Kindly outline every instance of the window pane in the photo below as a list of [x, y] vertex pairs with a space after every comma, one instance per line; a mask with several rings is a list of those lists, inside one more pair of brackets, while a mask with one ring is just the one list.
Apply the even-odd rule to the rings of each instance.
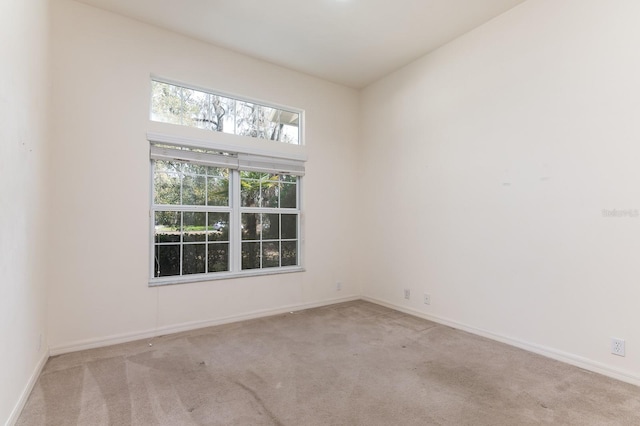
[[280, 208], [297, 208], [297, 192], [296, 187], [298, 186], [294, 183], [286, 183], [281, 183], [280, 196]]
[[195, 118], [197, 117], [198, 111], [197, 102], [194, 98], [194, 90], [185, 88], [182, 88], [181, 94], [182, 104], [182, 120], [181, 124], [191, 127], [196, 127], [196, 123]]
[[241, 180], [241, 207], [260, 207], [260, 192], [261, 180], [265, 179], [267, 175], [263, 173], [242, 171], [240, 172]]
[[208, 168], [207, 166], [207, 175], [211, 177], [215, 177], [228, 179], [229, 175], [229, 169], [227, 168], [209, 166]]
[[282, 136], [279, 141], [292, 144], [299, 144], [299, 130], [298, 126], [284, 125], [282, 128]]
[[208, 244], [208, 272], [214, 272], [229, 271], [229, 243], [220, 243], [218, 244]]
[[249, 242], [251, 243], [244, 242], [242, 245], [242, 269], [253, 269], [260, 268], [260, 243], [256, 242]]
[[229, 213], [208, 213], [208, 220], [207, 237], [209, 241], [229, 241]]
[[236, 101], [232, 99], [221, 97], [219, 97], [220, 101], [220, 106], [224, 111], [224, 115], [221, 117], [222, 121], [222, 127], [217, 130], [230, 134], [235, 134], [235, 130], [236, 116], [235, 112], [236, 108]]
[[192, 115], [193, 122], [195, 127], [208, 130], [217, 130], [216, 117], [212, 101], [212, 95], [198, 91], [194, 91], [190, 103], [189, 109]]
[[199, 176], [185, 175], [183, 179], [183, 190], [182, 205], [205, 205], [205, 184], [206, 180], [204, 176]]
[[181, 108], [180, 89], [179, 87], [163, 83], [156, 82], [152, 82], [152, 106], [151, 119], [154, 121], [181, 124]]
[[180, 214], [179, 212], [165, 211], [155, 211], [154, 240], [157, 243], [180, 242], [180, 233], [181, 225]]
[[252, 103], [237, 101], [236, 104], [236, 134], [239, 135], [254, 137], [258, 137], [257, 123], [259, 114], [257, 110], [259, 107]]
[[228, 98], [212, 92], [197, 90], [160, 82], [152, 81], [151, 120], [155, 121], [172, 123], [214, 131], [282, 142], [286, 143], [299, 144], [299, 138], [300, 114], [260, 104]]
[[183, 247], [183, 275], [191, 274], [204, 273], [205, 271], [205, 244], [185, 244]]
[[242, 227], [242, 240], [259, 240], [260, 238], [261, 225], [260, 222], [260, 215], [252, 213], [244, 213], [241, 215]]
[[170, 276], [180, 275], [180, 245], [155, 245], [154, 274], [155, 277]]
[[208, 167], [203, 165], [190, 163], [182, 163], [182, 169], [183, 173], [191, 175], [203, 175], [207, 174], [207, 171]]
[[297, 257], [297, 242], [294, 241], [290, 242], [286, 241], [281, 243], [281, 255], [282, 263], [281, 261], [282, 266], [292, 266], [298, 264]]
[[200, 241], [205, 241], [206, 212], [183, 212], [183, 241], [187, 242]]
[[281, 239], [297, 239], [297, 214], [282, 214], [281, 217]]
[[207, 200], [207, 204], [211, 206], [229, 206], [229, 180], [224, 178], [208, 177]]
[[261, 207], [270, 207], [277, 208], [278, 206], [279, 184], [277, 175], [268, 175], [268, 177], [263, 180], [261, 187], [261, 199], [262, 203]]
[[262, 214], [262, 224], [261, 228], [262, 232], [262, 239], [267, 240], [280, 238], [279, 215], [277, 214]]
[[154, 178], [154, 202], [157, 204], [164, 204], [175, 205], [180, 204], [180, 177], [179, 173], [161, 172], [156, 171]]
[[280, 242], [269, 242], [262, 244], [262, 268], [276, 267], [280, 266]]

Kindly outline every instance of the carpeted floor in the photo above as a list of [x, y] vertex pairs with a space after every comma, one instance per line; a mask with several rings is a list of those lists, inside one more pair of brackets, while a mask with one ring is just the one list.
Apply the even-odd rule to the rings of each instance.
[[545, 424], [589, 425], [640, 425], [640, 388], [517, 349], [362, 301], [358, 301], [161, 337], [149, 340], [56, 356], [49, 360], [17, 424], [22, 425], [406, 425], [522, 425]]

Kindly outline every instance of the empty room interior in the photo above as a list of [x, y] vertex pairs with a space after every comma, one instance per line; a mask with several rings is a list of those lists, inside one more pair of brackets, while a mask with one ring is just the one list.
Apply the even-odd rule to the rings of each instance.
[[640, 48], [640, 2], [633, 0], [413, 0], [374, 2], [360, 0], [256, 1], [5, 0], [1, 2], [0, 133], [0, 337], [0, 422], [10, 424], [640, 424]]

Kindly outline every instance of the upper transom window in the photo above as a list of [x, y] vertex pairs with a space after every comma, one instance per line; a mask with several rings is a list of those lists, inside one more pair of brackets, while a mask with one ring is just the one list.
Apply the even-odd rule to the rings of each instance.
[[152, 81], [151, 120], [187, 126], [231, 134], [276, 141], [292, 144], [300, 145], [301, 125], [301, 113], [251, 101], [231, 97], [217, 93], [195, 89], [157, 80]]

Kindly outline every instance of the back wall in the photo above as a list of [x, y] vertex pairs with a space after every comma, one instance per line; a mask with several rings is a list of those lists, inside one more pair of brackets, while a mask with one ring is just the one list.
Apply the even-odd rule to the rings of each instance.
[[[247, 57], [73, 1], [53, 1], [52, 25], [53, 61], [53, 173], [48, 182], [53, 205], [49, 215], [52, 232], [49, 308], [50, 343], [53, 354], [152, 334], [157, 330], [175, 330], [295, 307], [313, 305], [360, 294], [350, 262], [353, 247], [350, 224], [356, 211], [350, 196], [355, 192], [358, 93], [349, 89]], [[304, 109], [306, 113], [306, 149], [309, 159], [303, 184], [306, 272], [149, 288], [149, 144], [145, 135], [149, 129], [150, 73], [200, 86]], [[336, 292], [336, 280], [344, 283], [341, 292]]]

